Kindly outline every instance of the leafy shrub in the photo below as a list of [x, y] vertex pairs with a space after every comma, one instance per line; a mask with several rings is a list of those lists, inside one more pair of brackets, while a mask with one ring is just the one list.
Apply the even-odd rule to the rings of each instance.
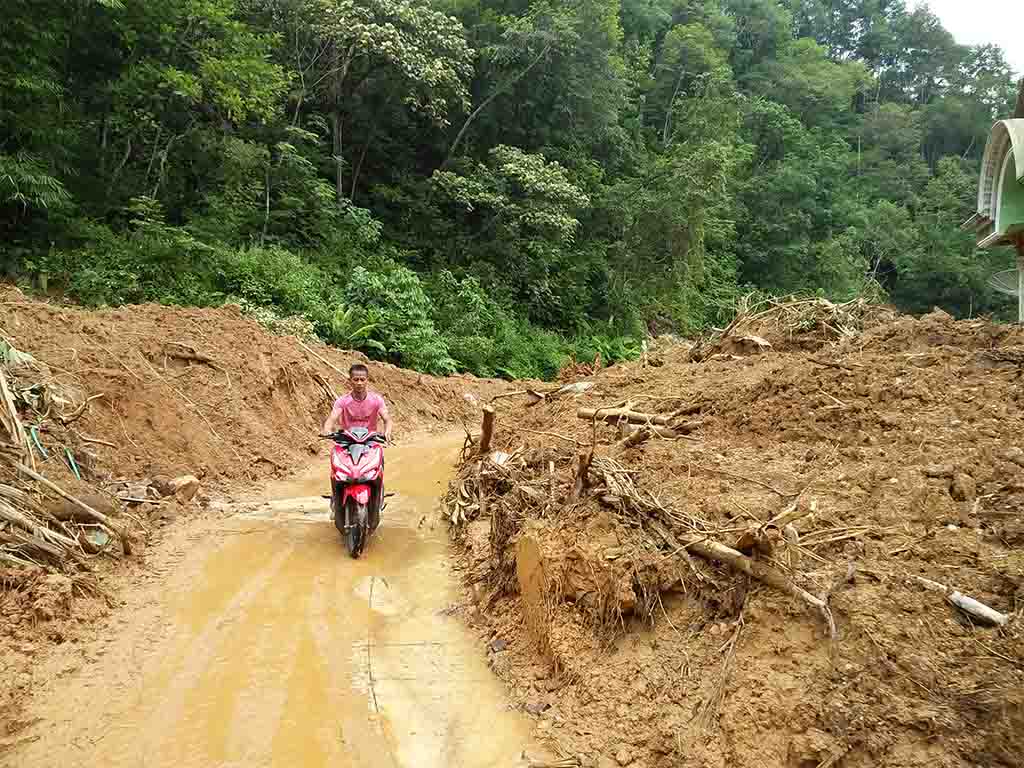
[[412, 368], [436, 374], [453, 373], [457, 367], [442, 336], [437, 330], [432, 319], [432, 304], [418, 276], [411, 270], [391, 260], [382, 260], [372, 265], [373, 271], [362, 265], [354, 267], [343, 293], [345, 304], [359, 308], [363, 313], [362, 318], [374, 326], [367, 337], [378, 343], [395, 361]]

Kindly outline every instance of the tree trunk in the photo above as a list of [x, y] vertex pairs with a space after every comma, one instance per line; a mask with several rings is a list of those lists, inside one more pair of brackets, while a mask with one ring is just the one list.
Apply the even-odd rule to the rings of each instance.
[[354, 45], [343, 53], [335, 43], [331, 51], [331, 64], [333, 71], [330, 82], [329, 92], [331, 108], [331, 117], [333, 140], [333, 150], [336, 172], [336, 199], [339, 204], [345, 200], [343, 141], [344, 115], [343, 111], [344, 101], [344, 86], [354, 49]]
[[332, 122], [333, 144], [333, 153], [336, 169], [336, 199], [339, 204], [345, 199], [344, 184], [344, 169], [343, 146], [342, 128], [343, 124], [343, 117], [337, 109], [331, 115]]
[[354, 169], [353, 177], [351, 187], [350, 199], [354, 202], [359, 177], [371, 140], [372, 140], [374, 131], [372, 129], [370, 134], [367, 138], [364, 144]]
[[664, 123], [662, 143], [664, 147], [668, 147], [670, 131], [672, 112], [684, 79], [686, 72], [685, 66], [680, 71], [670, 102], [667, 109]]
[[533, 69], [548, 53], [552, 49], [549, 44], [535, 57], [525, 69], [499, 86], [469, 115], [453, 141], [445, 158], [440, 167], [442, 170], [447, 167], [453, 158], [456, 150], [463, 139], [470, 126], [484, 109], [496, 98], [514, 85]]

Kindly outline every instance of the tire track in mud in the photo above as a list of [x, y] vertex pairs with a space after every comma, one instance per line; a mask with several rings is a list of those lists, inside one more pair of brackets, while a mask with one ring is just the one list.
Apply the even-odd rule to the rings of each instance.
[[389, 488], [397, 491], [364, 558], [351, 561], [316, 497], [324, 481], [320, 464], [299, 478], [268, 489], [262, 501], [240, 504], [220, 521], [183, 523], [183, 531], [154, 555], [154, 568], [166, 572], [127, 596], [127, 604], [109, 623], [116, 636], [96, 640], [108, 651], [70, 676], [51, 679], [32, 706], [35, 723], [26, 745], [6, 756], [4, 765], [34, 768], [72, 764], [134, 768], [195, 768], [272, 766], [402, 768], [508, 768], [523, 765], [522, 751], [529, 743], [530, 721], [506, 708], [503, 690], [487, 669], [479, 642], [455, 619], [441, 613], [458, 596], [448, 567], [445, 536], [420, 524], [431, 515], [462, 437], [428, 438], [388, 452]]

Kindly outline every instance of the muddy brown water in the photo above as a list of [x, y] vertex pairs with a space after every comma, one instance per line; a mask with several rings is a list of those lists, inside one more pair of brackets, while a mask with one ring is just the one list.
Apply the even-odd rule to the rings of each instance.
[[487, 668], [482, 643], [444, 610], [458, 598], [447, 563], [444, 530], [434, 527], [439, 496], [461, 444], [461, 437], [433, 437], [387, 451], [387, 487], [395, 493], [363, 560], [348, 558], [319, 495], [326, 486], [324, 459], [297, 479], [271, 487], [261, 499], [231, 505], [236, 513], [182, 530], [154, 561], [159, 574], [132, 592], [104, 635], [82, 649], [70, 649], [40, 672], [42, 691], [31, 707], [34, 723], [20, 748], [5, 757], [5, 765], [31, 767], [80, 765], [143, 768], [197, 768], [266, 766], [420, 768], [438, 767], [499, 768], [524, 765], [530, 730], [528, 718], [507, 708], [500, 685]]

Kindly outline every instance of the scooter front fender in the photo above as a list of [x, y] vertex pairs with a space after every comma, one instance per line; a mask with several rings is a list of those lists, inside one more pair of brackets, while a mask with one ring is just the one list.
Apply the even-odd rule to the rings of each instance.
[[364, 505], [368, 505], [371, 497], [371, 489], [369, 485], [365, 484], [356, 484], [345, 486], [342, 498], [343, 503], [351, 497], [357, 504]]

